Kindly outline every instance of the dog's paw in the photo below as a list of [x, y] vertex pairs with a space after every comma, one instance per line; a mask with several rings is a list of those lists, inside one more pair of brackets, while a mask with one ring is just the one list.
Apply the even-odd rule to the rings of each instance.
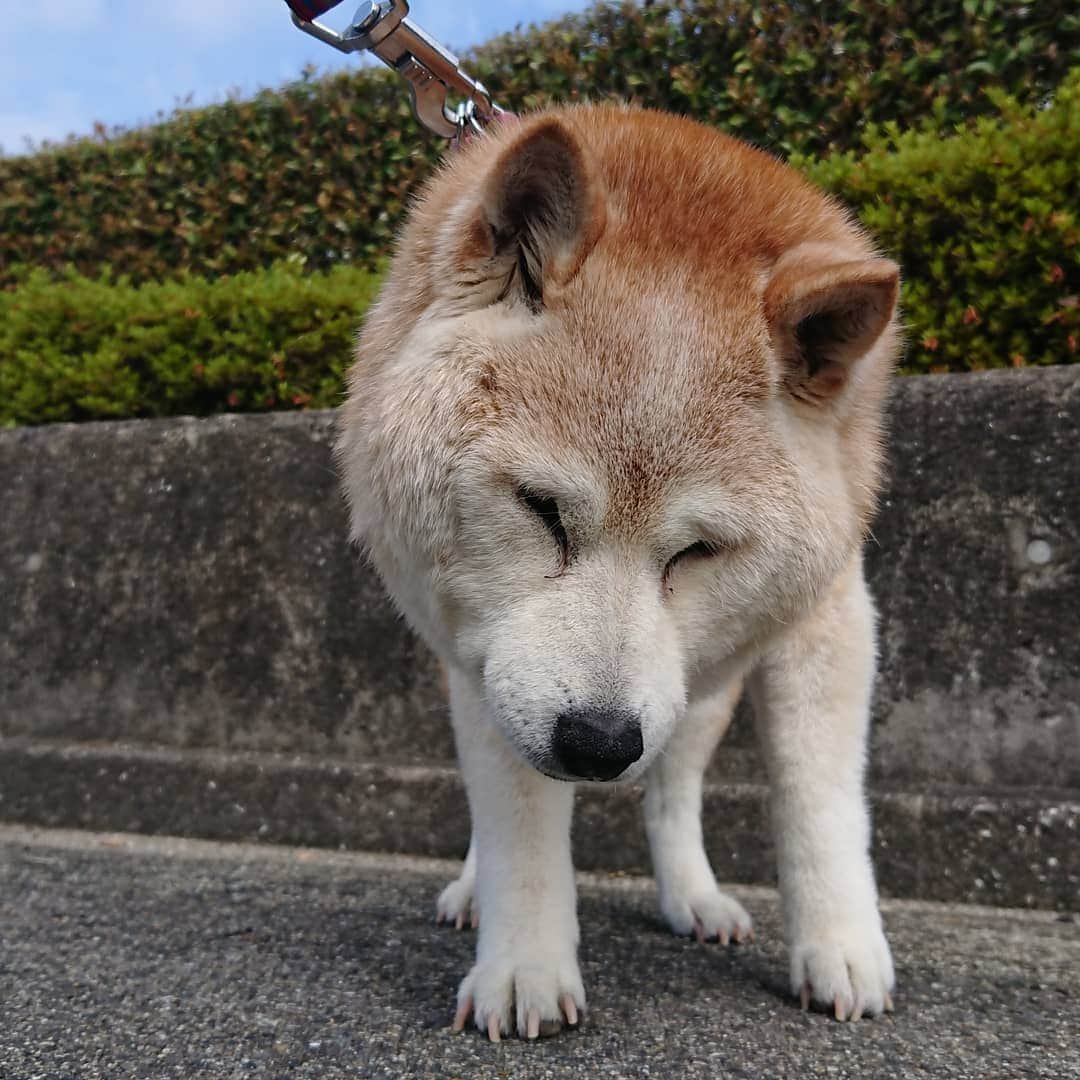
[[870, 925], [824, 934], [819, 937], [796, 942], [791, 948], [791, 983], [793, 993], [799, 996], [804, 1010], [813, 1001], [823, 1006], [839, 1020], [855, 1020], [893, 1010], [891, 995], [895, 982], [891, 953], [880, 925]]
[[661, 909], [668, 923], [676, 934], [682, 936], [693, 935], [701, 942], [715, 940], [726, 946], [731, 940], [740, 943], [754, 940], [753, 922], [750, 916], [739, 902], [712, 884], [692, 894], [662, 898]]
[[529, 1039], [555, 1034], [565, 1026], [576, 1026], [586, 1003], [577, 960], [572, 956], [560, 958], [531, 955], [526, 958], [508, 958], [476, 964], [460, 985], [453, 1031], [462, 1032], [471, 1014], [477, 1028], [486, 1033], [492, 1042], [515, 1032], [521, 1037]]
[[477, 929], [479, 925], [479, 914], [474, 895], [474, 876], [466, 872], [460, 877], [446, 886], [438, 896], [436, 924], [452, 924], [458, 931], [468, 926]]

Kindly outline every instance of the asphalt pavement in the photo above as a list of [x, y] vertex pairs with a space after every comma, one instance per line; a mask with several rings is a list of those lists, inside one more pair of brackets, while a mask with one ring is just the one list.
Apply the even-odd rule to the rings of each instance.
[[727, 948], [674, 938], [659, 921], [651, 881], [590, 874], [581, 878], [582, 967], [590, 1008], [580, 1028], [530, 1045], [513, 1039], [492, 1046], [476, 1032], [450, 1034], [455, 986], [470, 964], [473, 934], [435, 926], [433, 900], [456, 866], [432, 860], [0, 826], [0, 1076], [3, 1080], [184, 1077], [849, 1077], [1080, 1078], [1080, 916], [1070, 914], [910, 902], [886, 902], [885, 917], [899, 971], [895, 1014], [844, 1025], [789, 1000], [775, 893], [758, 887], [731, 889], [757, 919], [757, 944]]

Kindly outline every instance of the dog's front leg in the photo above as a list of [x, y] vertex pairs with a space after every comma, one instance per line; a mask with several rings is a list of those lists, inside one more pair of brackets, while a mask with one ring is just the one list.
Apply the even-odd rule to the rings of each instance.
[[741, 680], [733, 677], [722, 690], [688, 708], [687, 713], [646, 775], [645, 821], [661, 910], [676, 935], [695, 934], [699, 941], [716, 940], [726, 946], [731, 938], [738, 942], [753, 937], [752, 920], [740, 903], [718, 888], [704, 845], [701, 815], [703, 777], [717, 743], [730, 723], [732, 711], [741, 689]]
[[586, 1003], [577, 960], [578, 931], [575, 885], [569, 838], [574, 786], [548, 778], [520, 760], [501, 733], [488, 720], [479, 694], [463, 675], [455, 672], [450, 677], [451, 707], [460, 762], [468, 791], [476, 859], [476, 901], [481, 913], [475, 965], [460, 986], [454, 1028], [461, 1031], [471, 1012], [477, 1026], [494, 1040], [513, 1031], [529, 1039], [556, 1029], [564, 1022], [574, 1025]]
[[863, 784], [871, 686], [874, 670], [874, 612], [863, 578], [860, 560], [855, 560], [813, 611], [767, 652], [751, 682], [757, 720], [770, 777], [772, 814], [778, 854], [779, 881], [793, 992], [801, 996], [805, 1008], [810, 997], [834, 1010], [837, 1019], [852, 1019], [890, 1009], [894, 972], [878, 909], [876, 887], [869, 852], [870, 828]]

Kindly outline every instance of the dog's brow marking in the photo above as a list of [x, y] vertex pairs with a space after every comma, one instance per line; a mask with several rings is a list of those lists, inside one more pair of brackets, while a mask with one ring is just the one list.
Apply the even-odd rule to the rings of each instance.
[[491, 397], [495, 397], [498, 392], [499, 388], [498, 378], [494, 367], [491, 363], [487, 363], [483, 367], [477, 382], [478, 388]]

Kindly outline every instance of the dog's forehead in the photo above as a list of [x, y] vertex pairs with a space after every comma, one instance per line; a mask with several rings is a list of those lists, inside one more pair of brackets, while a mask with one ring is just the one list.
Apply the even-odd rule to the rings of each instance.
[[587, 286], [543, 317], [542, 325], [533, 332], [498, 341], [478, 369], [475, 392], [489, 423], [489, 433], [500, 445], [514, 444], [515, 456], [527, 459], [531, 451], [549, 460], [581, 462], [607, 489], [609, 525], [635, 527], [656, 513], [665, 496], [681, 479], [752, 455], [752, 427], [770, 390], [764, 323], [754, 315], [757, 300], [750, 298], [707, 306], [683, 288], [655, 281], [615, 282], [610, 274], [591, 296]]

